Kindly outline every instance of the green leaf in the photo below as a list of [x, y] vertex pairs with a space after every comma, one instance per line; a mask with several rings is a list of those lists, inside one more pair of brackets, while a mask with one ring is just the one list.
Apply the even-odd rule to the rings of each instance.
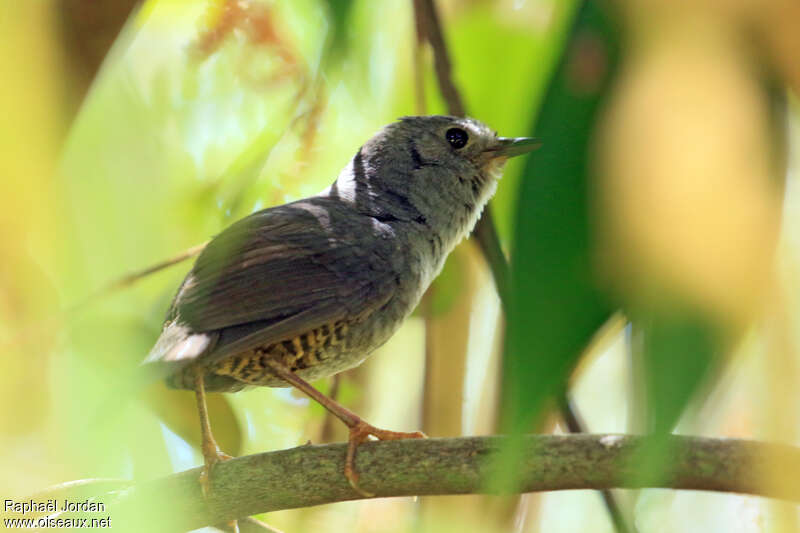
[[348, 39], [350, 32], [350, 17], [354, 2], [353, 0], [324, 0], [329, 12], [330, 34], [327, 44], [327, 53], [331, 56], [338, 58], [344, 55], [347, 51]]
[[588, 204], [589, 184], [590, 138], [617, 65], [619, 35], [611, 18], [596, 2], [585, 2], [580, 10], [556, 73], [550, 85], [533, 133], [543, 141], [543, 147], [529, 158], [521, 178], [513, 239], [512, 288], [503, 374], [504, 408], [504, 429], [518, 434], [532, 430], [548, 400], [564, 386], [582, 351], [598, 328], [608, 319], [614, 308], [596, 286], [591, 254], [591, 230]]
[[647, 413], [648, 431], [658, 434], [668, 434], [673, 429], [688, 403], [714, 365], [721, 347], [713, 326], [701, 315], [690, 312], [662, 312], [644, 317], [635, 317], [634, 325], [639, 327], [642, 338], [642, 363]]
[[[633, 354], [638, 370], [635, 377], [639, 386], [634, 385], [633, 408], [642, 408], [644, 427], [638, 428], [658, 437], [648, 441], [648, 445], [637, 451], [639, 467], [634, 475], [638, 479], [654, 479], [669, 476], [670, 463], [668, 437], [676, 426], [681, 416], [703, 385], [719, 370], [725, 343], [723, 331], [705, 315], [689, 307], [673, 304], [643, 311], [633, 309], [629, 311], [633, 325], [634, 337]], [[664, 301], [671, 299], [665, 295]]]

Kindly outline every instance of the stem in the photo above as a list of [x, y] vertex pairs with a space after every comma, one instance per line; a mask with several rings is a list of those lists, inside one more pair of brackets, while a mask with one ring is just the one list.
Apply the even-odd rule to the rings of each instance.
[[[584, 432], [586, 425], [581, 418], [577, 410], [570, 400], [568, 392], [564, 391], [561, 395], [559, 405], [559, 409], [562, 417], [570, 433], [576, 434]], [[630, 533], [635, 530], [633, 525], [629, 527], [621, 510], [612, 492], [608, 489], [603, 489], [600, 493], [606, 507], [615, 530], [620, 533]]]

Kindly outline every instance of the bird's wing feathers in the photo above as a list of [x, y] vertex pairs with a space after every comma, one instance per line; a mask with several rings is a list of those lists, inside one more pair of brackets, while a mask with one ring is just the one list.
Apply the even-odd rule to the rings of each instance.
[[365, 316], [386, 303], [397, 286], [390, 266], [391, 240], [380, 234], [369, 240], [364, 231], [376, 231], [369, 222], [355, 223], [341, 205], [319, 199], [297, 202], [258, 212], [232, 225], [211, 241], [199, 257], [173, 302], [170, 317], [193, 332], [219, 336], [211, 355], [213, 359], [269, 343], [284, 340], [338, 320]]

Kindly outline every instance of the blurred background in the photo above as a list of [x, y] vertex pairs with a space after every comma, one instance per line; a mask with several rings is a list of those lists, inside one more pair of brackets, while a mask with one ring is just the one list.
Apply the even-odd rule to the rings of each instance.
[[[797, 91], [800, 87], [800, 4], [792, 0], [472, 0], [435, 2], [465, 111], [508, 136], [536, 135], [545, 145], [531, 156], [510, 162], [492, 205], [499, 240], [511, 266], [511, 282], [502, 302], [480, 247], [471, 239], [458, 247], [410, 321], [360, 368], [316, 384], [378, 427], [446, 436], [567, 431], [565, 408], [570, 404], [587, 431], [742, 437], [800, 445], [800, 201]], [[155, 385], [133, 400], [119, 392], [158, 336], [166, 309], [190, 261], [148, 274], [142, 272], [201, 244], [232, 222], [256, 210], [315, 194], [330, 184], [358, 147], [380, 127], [402, 115], [446, 112], [427, 35], [414, 20], [425, 0], [263, 0], [3, 1], [0, 11], [0, 394], [0, 496], [22, 499], [60, 482], [90, 478], [152, 479], [202, 464], [194, 394]], [[523, 532], [616, 531], [599, 494], [588, 490], [505, 497], [471, 496], [382, 499], [271, 513], [259, 518], [286, 531], [518, 531]], [[212, 426], [222, 449], [234, 456], [346, 439], [344, 427], [292, 389], [260, 389], [209, 397]], [[639, 531], [800, 531], [796, 505], [749, 496], [657, 490], [615, 492], [625, 523]], [[797, 480], [800, 472], [783, 472], [784, 480], [764, 476], [764, 484]]]

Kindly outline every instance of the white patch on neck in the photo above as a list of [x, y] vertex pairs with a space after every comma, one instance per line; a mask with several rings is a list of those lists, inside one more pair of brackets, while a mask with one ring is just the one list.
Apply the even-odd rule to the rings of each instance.
[[340, 173], [336, 181], [331, 185], [327, 187], [319, 193], [319, 196], [331, 196], [335, 187], [337, 196], [343, 200], [354, 203], [356, 195], [356, 183], [353, 166], [353, 160], [352, 158]]

